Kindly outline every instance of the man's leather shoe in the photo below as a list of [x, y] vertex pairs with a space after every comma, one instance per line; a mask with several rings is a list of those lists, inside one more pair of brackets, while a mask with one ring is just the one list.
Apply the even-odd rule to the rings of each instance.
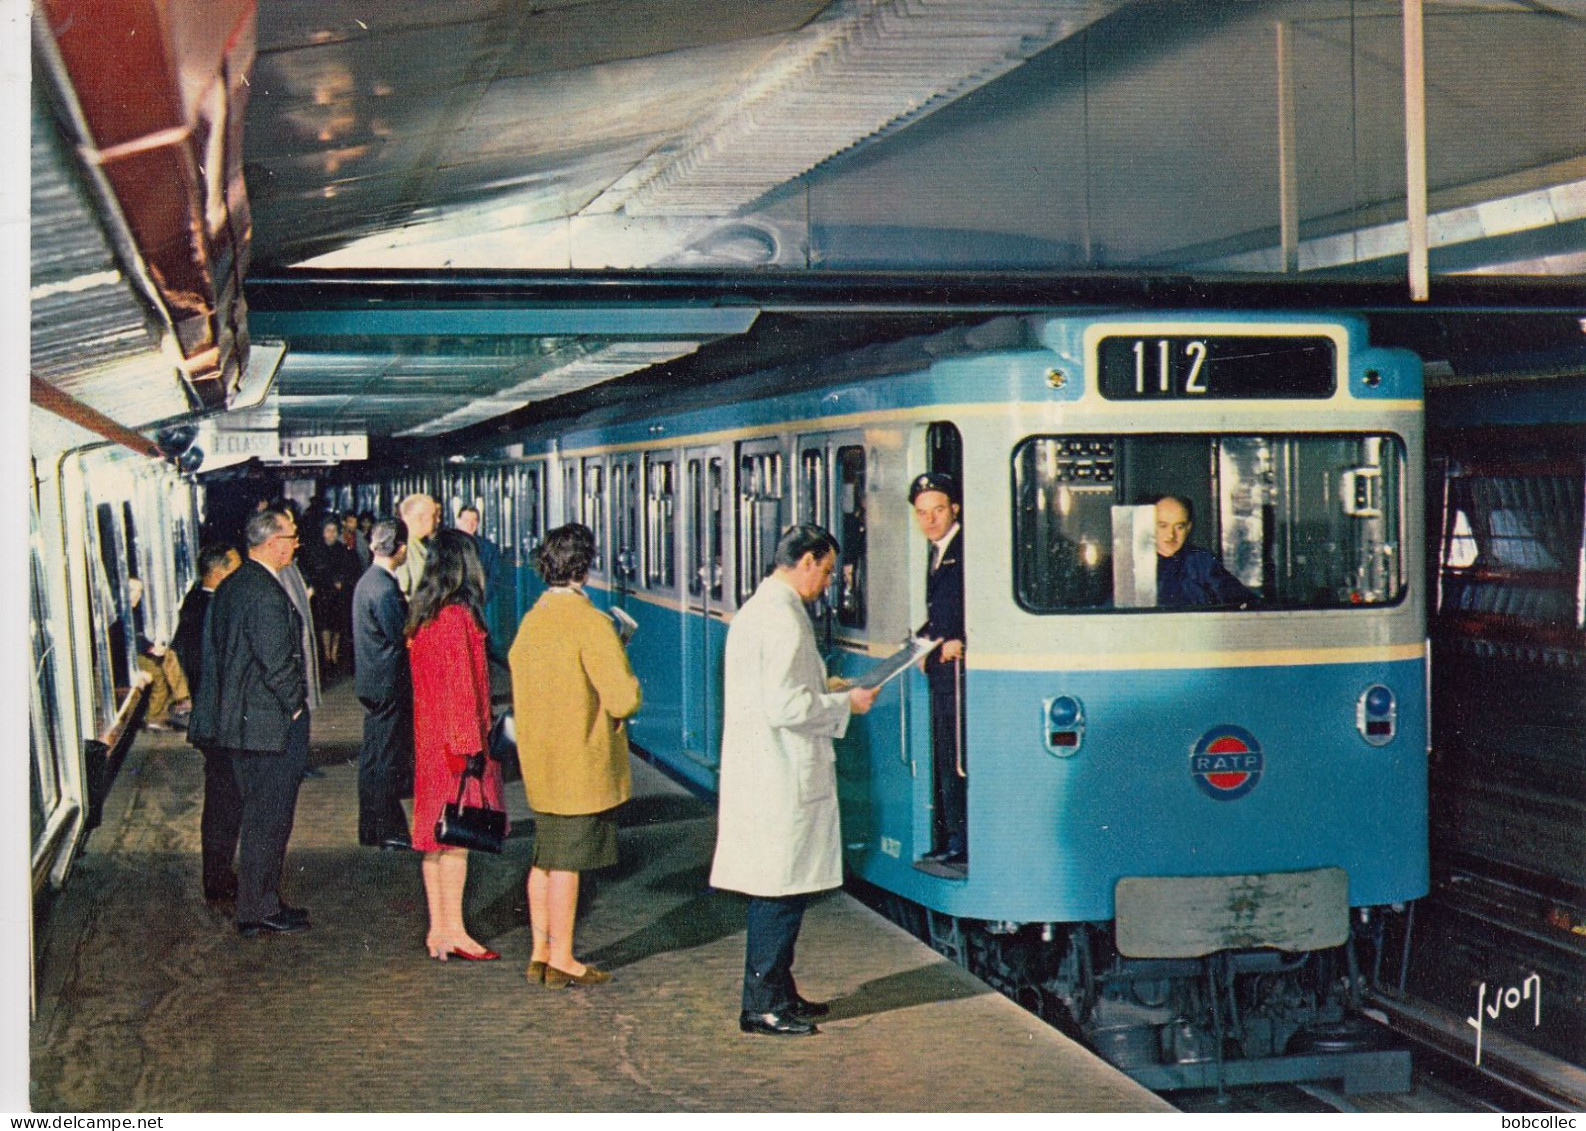
[[413, 846], [410, 837], [404, 834], [395, 834], [384, 837], [379, 843], [379, 849], [387, 851], [411, 850]]
[[830, 1012], [830, 1004], [823, 1002], [811, 1002], [799, 996], [795, 996], [785, 1011], [796, 1018], [803, 1020], [810, 1020], [827, 1016]]
[[790, 1011], [782, 1013], [772, 1012], [756, 1013], [745, 1011], [740, 1014], [740, 1029], [746, 1033], [779, 1036], [804, 1036], [818, 1034], [820, 1030], [813, 1024], [796, 1016]]
[[306, 916], [300, 918], [283, 916], [279, 914], [257, 921], [239, 921], [236, 927], [241, 937], [250, 938], [266, 932], [273, 933], [289, 933], [308, 929], [309, 925]]
[[294, 907], [280, 901], [278, 911], [274, 917], [308, 923], [310, 918], [308, 910], [304, 908]]

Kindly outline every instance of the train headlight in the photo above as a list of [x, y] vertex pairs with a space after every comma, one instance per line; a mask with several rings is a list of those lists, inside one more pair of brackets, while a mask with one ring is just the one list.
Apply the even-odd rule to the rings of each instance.
[[1076, 697], [1060, 695], [1045, 700], [1043, 704], [1044, 714], [1044, 739], [1047, 751], [1061, 757], [1071, 756], [1077, 752], [1082, 742], [1085, 728], [1085, 717], [1083, 705]]
[[1381, 684], [1374, 684], [1362, 692], [1357, 703], [1357, 728], [1366, 742], [1374, 746], [1381, 746], [1392, 740], [1396, 732], [1397, 699], [1391, 689]]

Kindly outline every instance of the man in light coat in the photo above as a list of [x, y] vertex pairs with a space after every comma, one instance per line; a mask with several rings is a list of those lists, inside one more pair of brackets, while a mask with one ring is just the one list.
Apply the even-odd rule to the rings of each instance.
[[828, 1012], [824, 1004], [808, 1002], [798, 994], [791, 971], [797, 937], [809, 896], [841, 884], [841, 848], [833, 739], [844, 735], [851, 715], [869, 711], [877, 689], [827, 690], [826, 673], [805, 606], [825, 591], [837, 563], [837, 543], [819, 526], [799, 525], [784, 532], [774, 555], [775, 568], [733, 618], [726, 640], [724, 713], [718, 839], [710, 881], [713, 886], [750, 895], [740, 1029], [750, 1033], [791, 1036], [818, 1033], [812, 1019]]
[[419, 493], [407, 496], [398, 503], [398, 514], [407, 527], [409, 540], [407, 557], [396, 571], [396, 576], [404, 595], [411, 601], [423, 576], [427, 562], [430, 538], [437, 529], [440, 512], [439, 504], [429, 495]]

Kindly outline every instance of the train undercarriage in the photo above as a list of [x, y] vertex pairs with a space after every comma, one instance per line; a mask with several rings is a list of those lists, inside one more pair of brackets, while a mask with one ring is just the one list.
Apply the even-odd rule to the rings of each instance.
[[1003, 923], [961, 919], [929, 910], [885, 892], [855, 890], [860, 897], [936, 950], [1148, 1087], [1158, 1092], [1325, 1080], [1340, 1081], [1345, 1094], [1407, 1093], [1411, 1086], [1409, 1050], [1362, 1003], [1366, 989], [1381, 986], [1386, 965], [1401, 988], [1408, 955], [1408, 918], [1403, 910], [1383, 908], [1356, 911], [1348, 944], [1327, 950], [1292, 955], [1273, 950], [1223, 951], [1190, 959], [1132, 959], [1116, 951], [1110, 923]]

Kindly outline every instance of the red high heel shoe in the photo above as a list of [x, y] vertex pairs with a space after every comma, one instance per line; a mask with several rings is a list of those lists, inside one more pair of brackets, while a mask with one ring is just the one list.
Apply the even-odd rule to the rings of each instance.
[[497, 952], [488, 949], [477, 953], [472, 953], [458, 949], [454, 949], [449, 952], [449, 956], [472, 962], [491, 961], [498, 960], [501, 956]]

